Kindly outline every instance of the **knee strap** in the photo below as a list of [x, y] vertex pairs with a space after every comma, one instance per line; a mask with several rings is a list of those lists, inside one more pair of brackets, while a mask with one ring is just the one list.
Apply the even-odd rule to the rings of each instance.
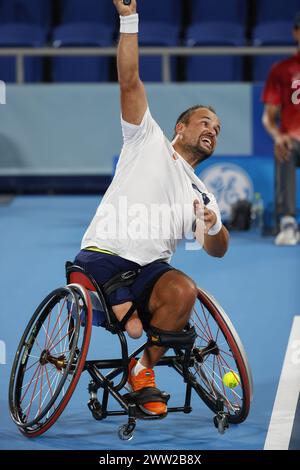
[[119, 321], [119, 326], [123, 329], [124, 329], [127, 322], [131, 317], [136, 309], [137, 308], [135, 303], [133, 303], [131, 307], [129, 309], [125, 315], [122, 319], [123, 320]]
[[[102, 287], [104, 293], [107, 297], [118, 289], [122, 287], [127, 287], [132, 285], [138, 275], [141, 271], [141, 268], [136, 270], [132, 270], [121, 272], [115, 275], [106, 282]], [[124, 331], [125, 329], [125, 325], [132, 315], [137, 308], [135, 301], [125, 315], [121, 321], [116, 321], [119, 327]]]
[[148, 342], [151, 345], [161, 346], [166, 347], [170, 347], [176, 349], [191, 349], [195, 341], [197, 334], [194, 327], [188, 324], [182, 331], [178, 332], [169, 332], [161, 330], [150, 325], [149, 329], [147, 330]]
[[150, 402], [158, 402], [167, 404], [168, 401], [170, 397], [170, 395], [165, 392], [160, 391], [160, 390], [155, 387], [145, 387], [137, 391], [133, 392], [129, 394], [132, 399], [134, 400], [137, 405], [144, 405]]

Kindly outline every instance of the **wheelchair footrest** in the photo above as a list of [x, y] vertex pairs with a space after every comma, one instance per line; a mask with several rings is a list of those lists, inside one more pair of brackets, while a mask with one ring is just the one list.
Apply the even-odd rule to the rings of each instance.
[[170, 397], [170, 395], [154, 387], [146, 387], [138, 391], [128, 393], [123, 396], [123, 398], [129, 405], [133, 405], [135, 406], [130, 406], [131, 412], [136, 418], [143, 419], [161, 419], [167, 416], [167, 413], [156, 415], [148, 414], [143, 410], [142, 406], [147, 403], [152, 402], [164, 402], [166, 405]]

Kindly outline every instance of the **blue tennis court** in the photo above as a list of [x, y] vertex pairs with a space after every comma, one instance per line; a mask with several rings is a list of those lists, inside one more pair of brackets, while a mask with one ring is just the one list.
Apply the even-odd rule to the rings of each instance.
[[[79, 249], [81, 238], [99, 202], [99, 198], [94, 196], [23, 196], [8, 200], [0, 206], [0, 242], [2, 247], [0, 289], [1, 306], [0, 417], [0, 449], [156, 449], [264, 449], [265, 443], [294, 317], [299, 315], [299, 301], [300, 247], [274, 247], [272, 237], [264, 238], [253, 232], [232, 232], [229, 253], [222, 259], [214, 259], [201, 252], [189, 252], [180, 247], [173, 259], [173, 265], [187, 273], [202, 287], [212, 293], [229, 315], [243, 342], [252, 368], [254, 383], [254, 397], [250, 414], [245, 423], [236, 426], [232, 425], [225, 435], [219, 435], [212, 422], [212, 414], [195, 394], [192, 401], [193, 410], [191, 414], [169, 414], [164, 420], [151, 422], [139, 421], [133, 440], [126, 442], [120, 441], [117, 434], [118, 427], [126, 421], [125, 417], [114, 417], [98, 422], [93, 419], [87, 407], [88, 396], [87, 387], [89, 376], [83, 375], [67, 408], [54, 426], [43, 436], [31, 440], [22, 436], [9, 417], [7, 394], [11, 365], [21, 335], [36, 306], [49, 291], [65, 283], [64, 264], [66, 260], [72, 260]], [[157, 381], [160, 387], [171, 394], [170, 405], [180, 405], [184, 398], [184, 387], [179, 378], [170, 369], [157, 370]], [[113, 336], [100, 328], [94, 328], [89, 354], [91, 358], [101, 358], [101, 351], [109, 352], [113, 356], [118, 354]], [[135, 341], [130, 340], [129, 344], [133, 350], [143, 339]]]

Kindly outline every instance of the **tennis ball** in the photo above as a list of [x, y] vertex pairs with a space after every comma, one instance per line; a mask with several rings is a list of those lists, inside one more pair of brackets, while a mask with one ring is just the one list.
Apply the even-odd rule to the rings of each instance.
[[230, 388], [234, 388], [240, 384], [240, 379], [239, 375], [235, 372], [230, 371], [223, 376], [223, 382], [226, 387]]

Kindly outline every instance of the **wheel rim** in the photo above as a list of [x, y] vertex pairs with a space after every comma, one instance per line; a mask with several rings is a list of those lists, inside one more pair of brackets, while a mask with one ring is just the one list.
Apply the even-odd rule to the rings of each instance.
[[62, 404], [68, 401], [73, 391], [72, 387], [74, 380], [78, 381], [77, 375], [78, 367], [82, 367], [81, 355], [86, 352], [85, 344], [88, 336], [90, 336], [91, 322], [87, 322], [89, 326], [84, 329], [80, 327], [83, 314], [87, 316], [87, 308], [82, 299], [71, 288], [62, 288], [53, 292], [41, 303], [30, 322], [24, 334], [19, 346], [14, 363], [11, 379], [10, 390], [10, 405], [12, 418], [19, 427], [21, 431], [27, 434], [35, 434], [44, 427], [46, 431], [47, 424], [55, 421], [61, 412], [60, 408]]
[[[226, 323], [222, 314], [215, 302], [213, 302], [209, 295], [199, 290], [198, 300], [195, 305], [191, 320], [191, 324], [195, 327], [197, 337], [192, 352], [194, 360], [193, 365], [189, 370], [193, 377], [194, 387], [209, 408], [216, 412], [218, 411], [218, 400], [223, 400], [224, 404], [224, 410], [228, 415], [229, 422], [241, 422], [247, 417], [249, 410], [251, 398], [251, 378], [247, 369], [247, 361], [243, 354], [243, 350], [239, 348], [237, 338], [233, 335], [231, 330]], [[234, 378], [238, 381], [238, 385], [232, 389], [223, 383], [223, 376], [229, 372], [233, 374]]]

